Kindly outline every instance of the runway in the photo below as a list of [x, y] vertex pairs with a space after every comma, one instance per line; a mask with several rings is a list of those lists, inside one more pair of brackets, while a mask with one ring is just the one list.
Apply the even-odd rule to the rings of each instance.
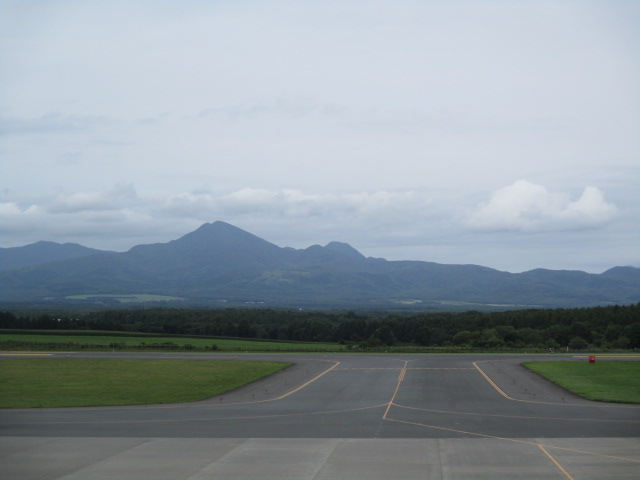
[[[294, 361], [295, 366], [231, 393], [192, 404], [60, 409], [0, 410], [0, 464], [4, 478], [190, 478], [278, 478], [422, 478], [502, 478], [619, 479], [640, 477], [640, 406], [593, 403], [571, 395], [520, 366], [521, 361], [548, 360], [550, 356], [436, 355], [243, 355], [239, 358]], [[222, 355], [128, 354], [137, 358], [229, 358]], [[114, 356], [106, 354], [67, 354], [71, 356]], [[564, 356], [552, 359], [583, 361]]]

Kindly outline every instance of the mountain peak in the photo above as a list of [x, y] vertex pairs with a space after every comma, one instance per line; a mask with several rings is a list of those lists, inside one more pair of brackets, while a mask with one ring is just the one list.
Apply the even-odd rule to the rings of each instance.
[[205, 223], [199, 227], [196, 231], [203, 230], [201, 231], [222, 232], [238, 232], [249, 233], [235, 226], [223, 221], [215, 221], [211, 223]]
[[218, 221], [211, 223], [205, 223], [195, 230], [177, 239], [166, 244], [161, 244], [160, 248], [171, 258], [201, 267], [208, 264], [226, 268], [235, 265], [248, 265], [253, 262], [260, 265], [276, 263], [282, 257], [281, 248], [246, 231], [222, 221]]
[[365, 257], [357, 250], [347, 243], [333, 241], [329, 243], [323, 248], [329, 251], [336, 252], [354, 259], [364, 259]]
[[216, 221], [212, 223], [206, 223], [202, 225], [194, 231], [187, 234], [174, 242], [181, 244], [186, 244], [191, 247], [203, 246], [206, 245], [210, 246], [212, 242], [217, 245], [233, 245], [237, 243], [256, 245], [260, 244], [264, 247], [265, 244], [278, 248], [276, 246], [244, 230], [222, 221]]
[[[520, 274], [512, 274], [472, 265], [445, 265], [423, 262], [400, 262], [366, 258], [347, 243], [332, 241], [325, 246], [315, 245], [303, 250], [280, 247], [225, 222], [204, 223], [196, 230], [170, 242], [135, 246], [129, 252], [91, 255], [52, 263], [62, 245], [42, 243], [31, 247], [0, 249], [0, 267], [4, 255], [6, 265], [22, 256], [33, 265], [26, 269], [0, 272], [0, 301], [48, 301], [52, 298], [62, 301], [74, 295], [112, 295], [146, 293], [180, 297], [188, 301], [214, 305], [229, 301], [242, 305], [259, 301], [274, 305], [364, 305], [382, 307], [418, 303], [424, 306], [457, 303], [461, 305], [564, 306], [635, 303], [639, 299], [640, 269], [617, 267], [599, 275], [566, 271], [536, 270]], [[46, 263], [34, 265], [38, 258], [28, 251], [39, 246], [47, 250]]]

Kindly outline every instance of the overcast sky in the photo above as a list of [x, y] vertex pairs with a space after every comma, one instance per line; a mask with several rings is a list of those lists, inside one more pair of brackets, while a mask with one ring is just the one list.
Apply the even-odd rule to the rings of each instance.
[[180, 237], [206, 222], [224, 220], [278, 245], [302, 248], [335, 240], [347, 242], [367, 256], [452, 263], [472, 263], [514, 272], [536, 268], [575, 269], [598, 273], [617, 265], [640, 265], [640, 1], [551, 1], [201, 0], [0, 0], [0, 247], [20, 246], [40, 240], [77, 243], [96, 248], [124, 251], [139, 243], [165, 242]]

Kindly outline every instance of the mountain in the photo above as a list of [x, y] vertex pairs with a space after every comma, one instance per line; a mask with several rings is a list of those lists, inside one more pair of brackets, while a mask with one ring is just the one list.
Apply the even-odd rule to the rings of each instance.
[[77, 244], [70, 243], [60, 244], [52, 242], [41, 241], [36, 243], [20, 247], [0, 248], [0, 271], [15, 269], [45, 263], [51, 261], [63, 260], [91, 255], [102, 251], [85, 247]]
[[[394, 306], [421, 308], [473, 308], [564, 307], [634, 303], [640, 301], [640, 268], [616, 267], [602, 274], [538, 269], [518, 274], [509, 273], [475, 265], [448, 265], [418, 261], [392, 261], [366, 257], [346, 243], [332, 242], [324, 246], [314, 245], [304, 249], [282, 248], [227, 223], [214, 221], [172, 242], [137, 246], [124, 253], [96, 252], [71, 258], [26, 265], [0, 273], [0, 302], [80, 302], [169, 301], [201, 306], [232, 306], [252, 304], [286, 307], [359, 307], [388, 308]], [[7, 265], [17, 261], [8, 255]], [[17, 249], [4, 249], [16, 253]]]

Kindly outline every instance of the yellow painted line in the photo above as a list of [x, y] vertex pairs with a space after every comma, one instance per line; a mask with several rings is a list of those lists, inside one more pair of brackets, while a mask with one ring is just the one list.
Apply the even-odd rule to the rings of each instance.
[[280, 400], [285, 398], [303, 389], [320, 378], [336, 368], [342, 362], [335, 362], [335, 364], [312, 379], [308, 381], [302, 385], [291, 391], [285, 394], [275, 398], [271, 400], [273, 401]]
[[341, 368], [335, 370], [337, 371], [360, 370], [400, 370], [403, 368], [401, 367], [344, 367], [346, 368]]
[[584, 451], [580, 450], [563, 447], [554, 446], [554, 445], [543, 444], [543, 446], [552, 449], [561, 450], [571, 452], [601, 457], [608, 458], [616, 460], [621, 460], [636, 463], [640, 463], [640, 460], [636, 459], [629, 458], [610, 455], [593, 452]]
[[[123, 405], [84, 407], [69, 407], [72, 408], [81, 408], [85, 411], [94, 410], [139, 410], [162, 409], [169, 409], [206, 408], [215, 408], [229, 406], [252, 404], [271, 402], [283, 399], [301, 390], [331, 371], [335, 369], [341, 362], [335, 362], [333, 365], [302, 385], [278, 397], [260, 400], [255, 400], [240, 402], [225, 403], [205, 404], [198, 402], [189, 402], [181, 404], [174, 404], [164, 405], [160, 404], [144, 405]], [[38, 409], [39, 411], [48, 410], [58, 410], [58, 408], [53, 407]], [[224, 393], [218, 396], [224, 396]]]
[[432, 425], [395, 419], [391, 418], [387, 418], [384, 420], [400, 423], [441, 430], [467, 435], [493, 439], [538, 446], [542, 445], [544, 447], [577, 453], [625, 461], [640, 464], [640, 460], [624, 457], [615, 456], [593, 452], [584, 451], [563, 447], [558, 447], [553, 445], [541, 444], [531, 441], [497, 436], [444, 427], [440, 427]]
[[572, 476], [568, 473], [556, 459], [551, 455], [549, 453], [542, 445], [538, 444], [538, 446], [546, 455], [558, 468], [569, 480], [574, 480]]
[[[269, 402], [276, 401], [283, 399], [303, 389], [331, 371], [335, 369], [339, 366], [341, 362], [337, 361], [330, 367], [302, 385], [280, 396], [271, 399], [267, 399], [251, 401], [230, 403], [224, 403], [209, 405], [205, 405], [207, 407], [217, 407], [227, 405], [235, 405], [252, 404]], [[179, 408], [179, 405], [174, 408]], [[199, 405], [197, 406], [202, 407], [203, 405]]]
[[408, 370], [474, 370], [474, 368], [468, 367], [410, 367], [412, 368], [408, 368]]
[[421, 411], [432, 413], [456, 415], [478, 416], [485, 417], [512, 418], [531, 420], [544, 420], [567, 421], [574, 422], [572, 421], [605, 423], [640, 423], [640, 420], [624, 419], [602, 419], [580, 418], [548, 417], [527, 416], [494, 414], [482, 413], [437, 410], [408, 406], [394, 403], [394, 406], [405, 409]]
[[469, 367], [345, 367], [337, 369], [337, 371], [360, 370], [401, 370], [404, 368], [407, 370], [474, 370], [474, 368]]
[[406, 374], [408, 361], [405, 361], [404, 366], [400, 372], [395, 389], [393, 395], [391, 399], [388, 403], [385, 411], [382, 418], [385, 420], [390, 409], [393, 404], [401, 384], [404, 379]]
[[491, 379], [477, 364], [477, 362], [472, 362], [473, 365], [482, 375], [496, 390], [499, 393], [505, 398], [510, 400], [517, 401], [517, 399], [515, 399], [506, 394], [500, 387], [496, 384]]
[[517, 399], [512, 397], [507, 394], [477, 365], [477, 362], [473, 362], [472, 364], [493, 387], [500, 394], [507, 399], [512, 401], [526, 403], [563, 406], [570, 407], [574, 406], [578, 407], [597, 408], [640, 408], [636, 405], [630, 404], [599, 404], [595, 402], [592, 402], [588, 404], [562, 403], [558, 402], [551, 402], [531, 400]]

